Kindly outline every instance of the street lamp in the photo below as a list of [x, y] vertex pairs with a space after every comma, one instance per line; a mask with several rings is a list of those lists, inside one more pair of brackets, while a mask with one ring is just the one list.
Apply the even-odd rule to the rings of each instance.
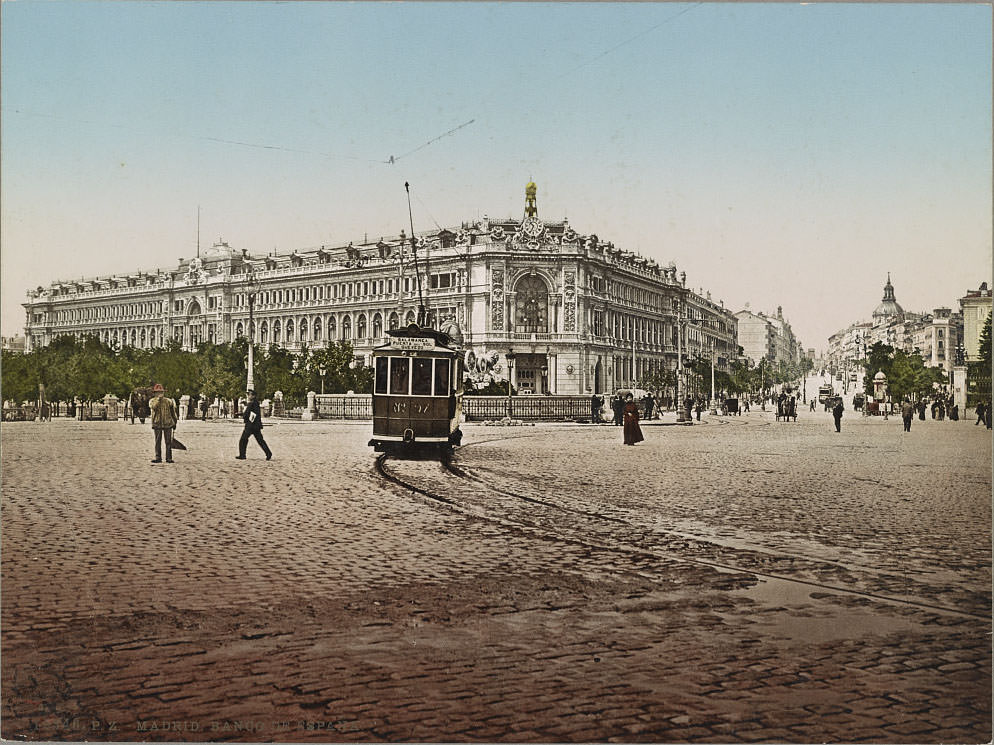
[[249, 306], [249, 325], [248, 334], [249, 338], [248, 355], [247, 390], [254, 390], [254, 359], [253, 355], [254, 339], [254, 319], [253, 310], [255, 297], [260, 290], [260, 283], [253, 270], [250, 266], [246, 275], [245, 288]]
[[322, 363], [318, 369], [321, 380], [321, 394], [324, 395], [325, 391], [325, 376], [327, 372], [326, 368]]
[[508, 418], [512, 418], [512, 369], [515, 358], [515, 354], [510, 348], [506, 354], [508, 370], [508, 395], [507, 414]]

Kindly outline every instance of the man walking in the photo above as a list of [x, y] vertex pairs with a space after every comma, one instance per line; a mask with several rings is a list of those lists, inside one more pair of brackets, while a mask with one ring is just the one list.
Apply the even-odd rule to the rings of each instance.
[[901, 409], [905, 432], [910, 432], [912, 419], [915, 411], [914, 407], [908, 397], [905, 397]]
[[162, 385], [157, 383], [153, 389], [153, 398], [150, 405], [151, 421], [155, 436], [155, 458], [150, 462], [155, 463], [162, 463], [162, 440], [165, 439], [166, 457], [165, 463], [173, 463], [172, 456], [172, 446], [173, 432], [177, 423], [177, 414], [173, 400], [164, 396], [164, 389]]
[[976, 409], [977, 421], [975, 422], [975, 426], [985, 422], [985, 407], [984, 402], [977, 403]]
[[844, 409], [841, 397], [838, 398], [836, 403], [832, 410], [837, 433], [841, 431], [841, 421]]
[[591, 422], [595, 424], [600, 422], [600, 411], [602, 404], [602, 399], [597, 393], [593, 393], [591, 400]]
[[272, 459], [272, 453], [262, 435], [262, 427], [261, 410], [254, 391], [250, 389], [247, 393], [247, 402], [243, 413], [244, 429], [239, 441], [239, 454], [235, 459], [246, 459], [246, 448], [250, 436], [254, 436], [257, 442], [265, 454], [267, 461]]

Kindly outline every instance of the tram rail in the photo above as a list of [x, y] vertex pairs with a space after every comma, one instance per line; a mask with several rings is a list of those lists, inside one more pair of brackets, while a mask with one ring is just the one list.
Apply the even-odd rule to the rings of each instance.
[[[846, 564], [839, 561], [762, 547], [732, 548], [706, 535], [696, 535], [657, 528], [646, 529], [623, 517], [573, 507], [492, 484], [469, 467], [455, 461], [454, 453], [442, 451], [418, 458], [420, 473], [403, 473], [404, 467], [392, 452], [377, 456], [375, 470], [380, 476], [397, 487], [471, 518], [496, 524], [510, 531], [522, 532], [539, 539], [562, 542], [597, 550], [703, 566], [722, 572], [782, 581], [817, 590], [940, 614], [988, 621], [991, 616], [968, 608], [905, 594], [857, 587], [845, 582], [802, 577], [763, 567], [767, 563], [781, 563], [799, 571], [850, 576], [856, 582], [862, 574], [882, 583], [897, 580], [907, 585], [907, 579], [884, 569]], [[476, 503], [454, 495], [456, 484], [473, 483], [474, 493], [486, 496]], [[708, 558], [690, 553], [734, 554], [737, 558]], [[477, 441], [464, 448], [509, 438], [503, 437]], [[563, 527], [562, 515], [570, 515], [572, 528]], [[514, 506], [527, 507], [529, 517], [524, 517]], [[535, 516], [536, 508], [552, 515]], [[598, 536], [606, 539], [605, 530], [613, 540], [597, 540]], [[529, 434], [514, 438], [538, 436]], [[927, 585], [915, 585], [921, 590]], [[654, 545], [643, 545], [650, 540]]]

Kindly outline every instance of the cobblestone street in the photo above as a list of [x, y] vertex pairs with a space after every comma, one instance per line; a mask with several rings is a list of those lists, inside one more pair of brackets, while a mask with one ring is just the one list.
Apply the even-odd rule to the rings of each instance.
[[621, 428], [608, 425], [464, 426], [465, 437], [448, 470], [437, 460], [385, 461], [385, 469], [415, 490], [387, 481], [375, 468], [368, 423], [268, 421], [265, 435], [275, 454], [269, 463], [251, 442], [247, 461], [234, 460], [240, 427], [232, 422], [184, 422], [177, 433], [190, 450], [173, 454], [177, 463], [152, 465], [152, 430], [117, 422], [13, 423], [2, 429], [2, 736], [6, 739], [208, 741], [544, 741], [981, 743], [991, 741], [991, 434], [971, 421], [918, 421], [904, 434], [901, 419], [861, 418], [848, 412], [836, 434], [830, 414], [802, 412], [796, 423], [775, 423], [771, 412], [712, 418], [691, 427], [644, 424], [645, 443], [623, 447]]

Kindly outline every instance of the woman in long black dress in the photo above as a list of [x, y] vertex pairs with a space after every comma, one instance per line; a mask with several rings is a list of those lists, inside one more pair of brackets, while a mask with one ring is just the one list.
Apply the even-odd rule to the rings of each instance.
[[624, 425], [624, 445], [632, 445], [644, 440], [639, 424], [639, 410], [635, 402], [632, 394], [628, 394], [625, 403], [623, 411]]

